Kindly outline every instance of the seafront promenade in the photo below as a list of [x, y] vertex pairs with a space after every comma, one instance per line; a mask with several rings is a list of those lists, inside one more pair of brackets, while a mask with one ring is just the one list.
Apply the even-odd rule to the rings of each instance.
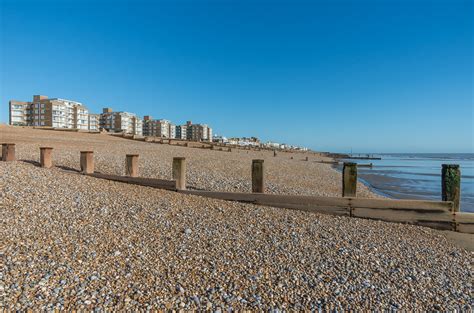
[[[332, 161], [323, 157], [298, 153], [281, 153], [275, 157], [271, 151], [250, 151], [234, 149], [226, 152], [147, 143], [100, 134], [69, 133], [0, 126], [1, 142], [16, 142], [16, 162], [0, 162], [0, 202], [2, 255], [5, 260], [2, 272], [2, 307], [10, 309], [35, 308], [157, 308], [225, 310], [230, 309], [328, 309], [332, 308], [429, 309], [457, 309], [472, 306], [472, 271], [469, 263], [473, 255], [447, 240], [442, 232], [423, 227], [303, 212], [217, 200], [109, 181], [66, 172], [79, 169], [79, 151], [94, 150], [96, 171], [123, 176], [125, 154], [140, 153], [139, 172], [142, 177], [172, 179], [171, 160], [178, 156], [186, 157], [188, 164], [187, 180], [191, 189], [251, 192], [251, 160], [265, 159], [267, 192], [271, 194], [287, 194], [337, 197], [341, 195], [341, 174], [320, 161]], [[54, 168], [39, 168], [39, 147], [53, 146]], [[358, 182], [358, 197], [379, 198]]]

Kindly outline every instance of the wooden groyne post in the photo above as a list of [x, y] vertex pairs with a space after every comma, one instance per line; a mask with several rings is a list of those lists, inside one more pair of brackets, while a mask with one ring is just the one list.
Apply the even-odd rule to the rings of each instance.
[[442, 201], [453, 201], [453, 212], [459, 212], [460, 206], [460, 197], [461, 189], [460, 191], [461, 174], [459, 165], [455, 164], [442, 164]]
[[137, 154], [127, 154], [126, 157], [126, 163], [125, 167], [126, 167], [125, 175], [127, 176], [134, 177], [138, 177], [138, 161], [139, 155]]
[[186, 159], [183, 157], [175, 157], [173, 158], [172, 169], [172, 174], [173, 178], [176, 182], [176, 189], [181, 190], [186, 190]]
[[80, 154], [80, 162], [81, 172], [84, 174], [90, 174], [94, 173], [94, 162], [93, 151], [81, 151]]
[[40, 147], [40, 166], [44, 168], [51, 168], [52, 166], [52, 152], [53, 148], [51, 147]]
[[260, 159], [254, 159], [256, 160], [252, 160], [252, 192], [255, 193], [263, 193], [265, 192], [264, 179], [264, 160]]
[[356, 195], [357, 179], [357, 164], [355, 163], [344, 163], [343, 167], [342, 188], [343, 188], [342, 192], [342, 196], [345, 197], [355, 197]]
[[15, 161], [16, 157], [15, 156], [15, 144], [13, 143], [3, 143], [2, 146], [2, 161]]

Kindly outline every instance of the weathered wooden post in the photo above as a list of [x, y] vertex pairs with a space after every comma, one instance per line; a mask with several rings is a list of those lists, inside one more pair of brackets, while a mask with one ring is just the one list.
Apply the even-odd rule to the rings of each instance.
[[355, 163], [344, 163], [343, 168], [342, 191], [342, 196], [345, 197], [355, 197], [356, 195], [357, 179], [357, 164]]
[[308, 155], [307, 157], [306, 155], [305, 161], [309, 161]]
[[139, 155], [137, 154], [127, 154], [126, 157], [126, 163], [125, 167], [126, 167], [125, 175], [128, 176], [133, 177], [137, 177], [139, 176], [138, 171], [138, 159]]
[[460, 191], [461, 174], [459, 165], [455, 164], [442, 164], [442, 201], [452, 201], [454, 204], [453, 208], [454, 212], [459, 212], [460, 206], [460, 197], [461, 189]]
[[94, 162], [93, 151], [81, 151], [80, 154], [80, 160], [81, 172], [84, 174], [89, 174], [94, 173]]
[[257, 193], [263, 193], [265, 192], [264, 179], [264, 160], [258, 159], [256, 159], [252, 161], [252, 192]]
[[52, 166], [52, 152], [53, 148], [51, 147], [40, 147], [40, 166], [44, 168], [51, 168]]
[[2, 146], [2, 161], [15, 161], [16, 157], [15, 156], [15, 144], [13, 143], [3, 143]]
[[174, 157], [173, 159], [172, 168], [172, 172], [173, 178], [176, 182], [176, 189], [181, 190], [186, 190], [186, 159], [183, 157]]
[[274, 152], [274, 157], [278, 156], [277, 155], [277, 154], [276, 150], [272, 151]]

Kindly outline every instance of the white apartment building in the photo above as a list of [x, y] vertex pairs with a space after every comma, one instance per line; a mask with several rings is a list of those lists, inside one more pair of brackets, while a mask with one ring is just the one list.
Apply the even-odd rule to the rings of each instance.
[[85, 130], [89, 130], [89, 113], [88, 108], [76, 101], [69, 100], [58, 98], [50, 98], [40, 95], [33, 95], [33, 102], [24, 102], [11, 100], [9, 104], [10, 108], [10, 125], [37, 126], [43, 126], [59, 128], [81, 129]]
[[81, 105], [77, 105], [73, 107], [74, 120], [73, 118], [74, 128], [79, 129], [88, 130], [89, 128], [89, 112], [87, 108]]
[[21, 126], [27, 126], [28, 124], [28, 119], [27, 110], [29, 110], [30, 104], [29, 102], [25, 102], [13, 100], [12, 99], [9, 103], [9, 115], [10, 125]]
[[176, 137], [176, 125], [175, 125], [171, 123], [169, 125], [169, 138], [171, 139], [175, 139]]
[[100, 115], [98, 114], [93, 114], [89, 113], [88, 122], [90, 132], [91, 131], [97, 131], [99, 130], [100, 120]]

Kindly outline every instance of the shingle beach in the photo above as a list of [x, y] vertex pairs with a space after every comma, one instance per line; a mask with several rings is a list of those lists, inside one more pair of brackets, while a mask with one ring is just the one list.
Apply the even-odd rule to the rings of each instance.
[[[232, 310], [281, 310], [356, 309], [437, 310], [472, 309], [474, 305], [472, 290], [472, 253], [457, 247], [438, 231], [423, 227], [312, 213], [215, 200], [145, 187], [109, 181], [68, 172], [63, 169], [79, 169], [79, 150], [94, 150], [97, 172], [123, 175], [125, 153], [139, 153], [140, 176], [170, 179], [172, 157], [185, 156], [188, 162], [188, 184], [195, 189], [250, 192], [250, 165], [252, 159], [265, 159], [268, 193], [334, 196], [341, 195], [341, 175], [328, 165], [315, 162], [319, 157], [308, 154], [310, 161], [304, 161], [306, 154], [281, 153], [274, 157], [272, 152], [236, 150], [225, 152], [188, 148], [134, 141], [102, 134], [69, 133], [0, 126], [0, 142], [16, 142], [17, 162], [0, 162], [0, 308], [8, 310], [42, 309], [160, 309], [225, 311]], [[53, 169], [44, 169], [37, 166], [40, 146], [53, 146]], [[365, 186], [358, 184], [358, 197], [378, 197]]]

